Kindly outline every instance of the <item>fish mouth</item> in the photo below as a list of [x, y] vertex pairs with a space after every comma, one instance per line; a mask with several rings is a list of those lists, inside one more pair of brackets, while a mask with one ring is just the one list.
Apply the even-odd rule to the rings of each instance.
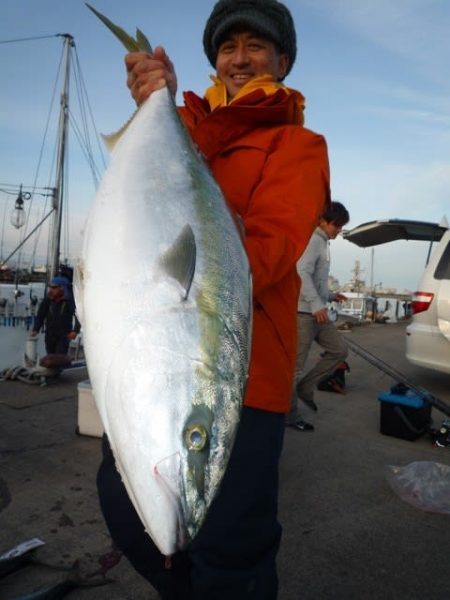
[[185, 500], [185, 491], [181, 474], [182, 470], [181, 464], [182, 460], [178, 452], [156, 463], [153, 469], [153, 474], [158, 484], [161, 493], [165, 498], [171, 507], [173, 516], [175, 514], [176, 526], [177, 550], [184, 550], [190, 541], [187, 524], [185, 516], [186, 512]]
[[161, 493], [170, 506], [176, 528], [177, 550], [183, 550], [194, 539], [204, 521], [207, 510], [207, 503], [205, 499], [205, 476], [202, 468], [200, 468], [201, 473], [195, 472], [200, 465], [193, 463], [192, 457], [188, 454], [185, 461], [179, 452], [160, 461], [154, 466], [153, 473]]

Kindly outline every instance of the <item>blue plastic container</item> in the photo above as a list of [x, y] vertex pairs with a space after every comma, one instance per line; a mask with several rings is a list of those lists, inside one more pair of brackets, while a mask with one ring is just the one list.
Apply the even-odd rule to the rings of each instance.
[[422, 408], [427, 401], [425, 397], [418, 394], [409, 389], [405, 394], [392, 393], [391, 391], [387, 391], [380, 394], [378, 398], [380, 401], [395, 404], [412, 407], [418, 409]]

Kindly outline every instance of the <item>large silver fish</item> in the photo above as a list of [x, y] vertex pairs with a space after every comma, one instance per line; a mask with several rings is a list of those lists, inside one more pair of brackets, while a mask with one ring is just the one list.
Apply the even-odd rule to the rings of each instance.
[[[219, 188], [189, 138], [167, 88], [157, 91], [140, 107], [114, 147], [108, 168], [93, 203], [85, 230], [83, 250], [74, 282], [77, 311], [82, 324], [87, 363], [95, 400], [126, 489], [146, 529], [162, 553], [169, 556], [187, 544], [195, 536], [220, 485], [233, 444], [246, 384], [250, 349], [251, 313], [251, 279], [247, 257], [236, 225]], [[137, 36], [129, 50], [149, 47], [141, 31]], [[115, 33], [122, 31], [101, 15]]]

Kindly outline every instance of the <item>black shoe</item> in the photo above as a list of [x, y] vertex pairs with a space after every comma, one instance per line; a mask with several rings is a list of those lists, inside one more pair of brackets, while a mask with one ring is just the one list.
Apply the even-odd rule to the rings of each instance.
[[288, 423], [288, 427], [295, 429], [298, 431], [314, 431], [314, 426], [300, 418], [296, 422], [289, 424]]

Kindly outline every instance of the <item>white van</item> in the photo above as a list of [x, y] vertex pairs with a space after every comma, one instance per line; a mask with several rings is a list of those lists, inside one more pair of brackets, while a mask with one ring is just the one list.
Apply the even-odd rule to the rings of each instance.
[[446, 231], [435, 250], [419, 282], [418, 290], [414, 294], [412, 300], [412, 310], [413, 316], [411, 324], [407, 327], [406, 356], [411, 363], [450, 374], [450, 230]]
[[[401, 239], [430, 241], [430, 247], [427, 264], [411, 302], [412, 320], [406, 330], [406, 357], [412, 364], [450, 374], [450, 231], [447, 226], [424, 222], [397, 220], [368, 222], [342, 234], [344, 238], [362, 247], [367, 247]], [[432, 255], [431, 251], [433, 242], [438, 242]]]

